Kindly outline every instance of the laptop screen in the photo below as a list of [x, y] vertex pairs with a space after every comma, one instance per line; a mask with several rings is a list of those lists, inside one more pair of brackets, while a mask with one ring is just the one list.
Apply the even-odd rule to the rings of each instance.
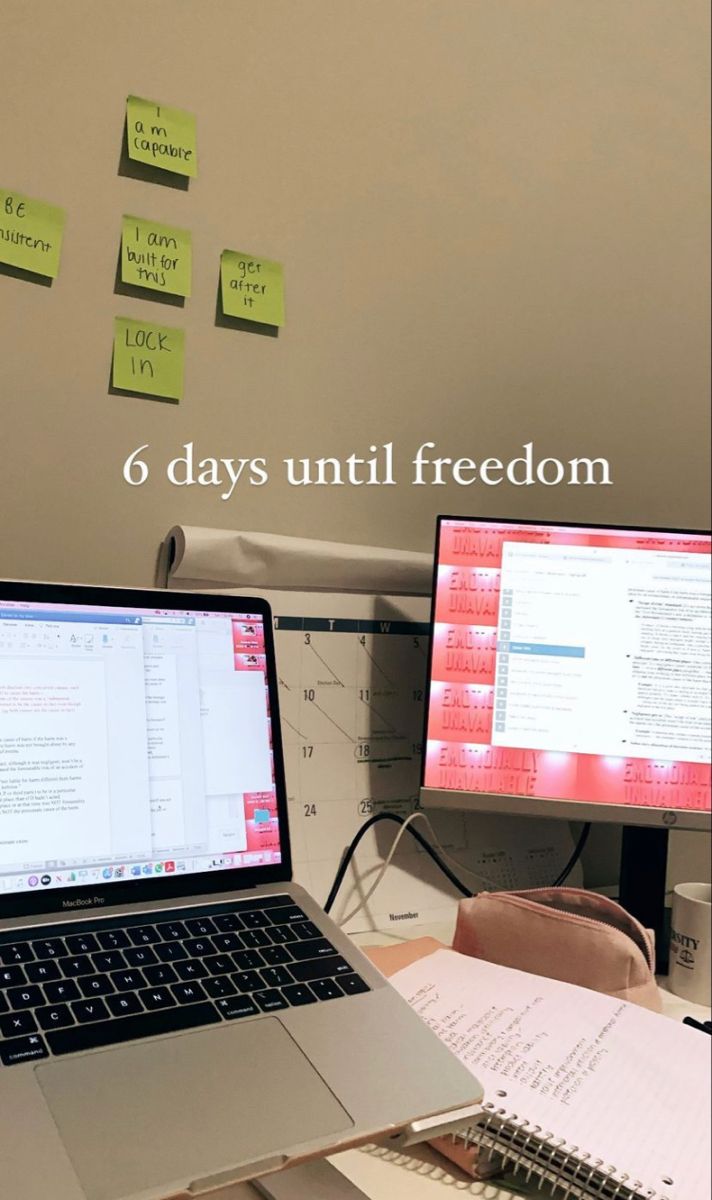
[[152, 879], [281, 863], [281, 852], [270, 714], [264, 616], [251, 612], [53, 603], [0, 599], [0, 896]]

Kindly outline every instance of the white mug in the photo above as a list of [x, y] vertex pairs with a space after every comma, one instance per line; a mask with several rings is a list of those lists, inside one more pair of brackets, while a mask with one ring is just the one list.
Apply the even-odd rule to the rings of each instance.
[[710, 1007], [712, 990], [710, 948], [712, 937], [712, 885], [701, 883], [685, 883], [675, 886], [673, 896], [668, 986], [673, 993], [696, 1004]]

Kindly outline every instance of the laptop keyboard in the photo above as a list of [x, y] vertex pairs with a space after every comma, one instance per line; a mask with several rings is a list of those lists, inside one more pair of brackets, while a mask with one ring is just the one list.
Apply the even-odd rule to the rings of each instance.
[[192, 1028], [334, 999], [371, 990], [289, 896], [272, 896], [260, 899], [156, 914], [58, 925], [19, 941], [16, 933], [0, 935], [0, 1065], [12, 1065]]

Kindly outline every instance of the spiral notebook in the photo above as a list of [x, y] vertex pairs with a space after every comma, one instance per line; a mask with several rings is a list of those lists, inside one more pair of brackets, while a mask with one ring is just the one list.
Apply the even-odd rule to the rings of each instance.
[[608, 1200], [710, 1200], [710, 1081], [709, 1046], [699, 1033], [673, 1020], [603, 994], [468, 957], [442, 949], [396, 972], [390, 982], [485, 1086], [483, 1119], [461, 1136], [484, 1152], [498, 1153], [518, 1172], [565, 1198]]

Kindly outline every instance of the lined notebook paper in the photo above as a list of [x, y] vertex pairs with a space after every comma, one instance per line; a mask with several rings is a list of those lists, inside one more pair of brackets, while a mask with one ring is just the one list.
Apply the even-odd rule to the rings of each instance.
[[390, 982], [483, 1084], [486, 1099], [512, 1127], [518, 1125], [549, 1146], [559, 1142], [562, 1154], [590, 1165], [600, 1163], [600, 1173], [632, 1194], [664, 1200], [710, 1200], [710, 1044], [701, 1033], [670, 1019], [606, 995], [442, 950], [418, 961], [396, 973]]

